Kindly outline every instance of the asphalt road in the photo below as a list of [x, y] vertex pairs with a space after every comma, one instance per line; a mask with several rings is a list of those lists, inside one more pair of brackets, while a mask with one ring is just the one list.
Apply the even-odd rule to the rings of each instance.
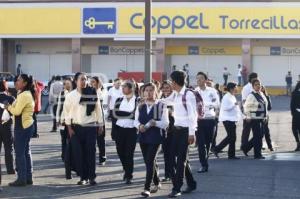
[[[264, 151], [264, 155], [268, 158], [265, 160], [254, 160], [252, 156], [244, 157], [240, 151], [237, 151], [237, 155], [241, 157], [241, 160], [231, 161], [226, 158], [227, 154], [223, 153], [219, 159], [212, 155], [209, 162], [210, 166], [210, 171], [205, 174], [199, 174], [196, 172], [200, 165], [196, 149], [192, 147], [190, 157], [194, 175], [198, 184], [198, 188], [194, 193], [182, 196], [182, 198], [221, 199], [251, 199], [255, 198], [259, 199], [274, 198], [279, 199], [300, 198], [300, 187], [299, 183], [300, 175], [300, 153], [294, 153], [295, 143], [291, 130], [291, 117], [288, 109], [290, 100], [286, 97], [273, 97], [274, 110], [271, 114], [270, 121], [271, 136], [275, 147], [275, 152]], [[59, 133], [50, 133], [51, 126], [50, 117], [46, 115], [39, 115], [39, 127], [40, 139], [32, 139], [32, 148], [34, 164], [34, 186], [29, 186], [21, 188], [13, 188], [6, 185], [16, 177], [6, 174], [4, 165], [2, 165], [2, 183], [4, 190], [0, 195], [0, 198], [102, 198], [110, 199], [119, 198], [141, 198], [140, 193], [143, 189], [145, 174], [145, 168], [139, 146], [136, 147], [134, 180], [132, 186], [125, 185], [122, 180], [122, 171], [119, 160], [117, 156], [114, 143], [110, 138], [109, 132], [107, 138], [107, 154], [108, 160], [106, 166], [97, 166], [97, 186], [92, 187], [88, 186], [76, 186], [78, 179], [75, 175], [72, 180], [66, 180], [64, 176], [64, 166], [61, 160], [60, 155], [61, 150]], [[157, 194], [153, 194], [151, 198], [166, 198], [172, 187], [170, 183], [164, 183], [162, 189]], [[163, 159], [161, 153], [159, 156], [160, 176], [163, 176]], [[237, 129], [238, 134], [237, 149], [240, 147], [241, 122]], [[222, 139], [225, 135], [225, 131], [221, 123], [218, 140]]]

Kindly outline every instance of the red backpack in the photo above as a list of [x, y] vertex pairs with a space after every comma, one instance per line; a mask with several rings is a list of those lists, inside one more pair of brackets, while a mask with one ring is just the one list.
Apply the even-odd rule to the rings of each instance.
[[187, 101], [186, 96], [188, 91], [192, 92], [195, 96], [196, 100], [196, 108], [198, 115], [198, 120], [202, 119], [204, 115], [204, 105], [203, 100], [199, 92], [191, 89], [186, 89], [183, 96], [182, 95], [182, 99], [183, 105], [187, 112], [187, 103], [186, 105]]

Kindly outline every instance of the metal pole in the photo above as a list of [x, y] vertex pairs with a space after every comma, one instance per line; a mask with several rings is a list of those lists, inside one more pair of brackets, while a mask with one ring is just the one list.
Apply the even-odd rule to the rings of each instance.
[[145, 73], [144, 82], [146, 83], [151, 81], [152, 79], [152, 49], [151, 30], [151, 8], [152, 0], [145, 0], [145, 54]]

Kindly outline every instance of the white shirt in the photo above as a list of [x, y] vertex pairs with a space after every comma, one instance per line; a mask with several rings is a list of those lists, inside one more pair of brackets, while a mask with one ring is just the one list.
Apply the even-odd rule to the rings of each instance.
[[[161, 120], [157, 120], [156, 123], [156, 127], [160, 128], [161, 129], [165, 129], [169, 126], [169, 122], [168, 111], [167, 106], [163, 105], [162, 107], [163, 107], [162, 113]], [[137, 107], [135, 114], [135, 118], [134, 125], [138, 130], [141, 123], [139, 121], [139, 110]], [[147, 114], [149, 114], [154, 105], [158, 104], [159, 102], [157, 99], [154, 104], [150, 106], [148, 104], [147, 107]], [[162, 110], [157, 110], [160, 111]]]
[[219, 121], [223, 122], [224, 121], [229, 121], [236, 122], [240, 120], [242, 115], [240, 110], [239, 105], [235, 104], [237, 103], [236, 97], [230, 93], [228, 92], [227, 92], [222, 99], [221, 106], [220, 110]]
[[174, 92], [167, 98], [160, 100], [162, 101], [169, 104], [170, 104], [171, 101], [173, 103], [174, 111], [174, 117], [175, 121], [174, 126], [187, 127], [188, 127], [189, 131], [189, 135], [195, 135], [195, 131], [197, 130], [197, 126], [198, 114], [196, 108], [196, 100], [195, 95], [191, 92], [187, 92], [186, 97], [186, 101], [187, 111], [185, 108], [182, 101], [182, 98], [185, 92], [186, 88], [185, 85], [178, 94], [178, 92]]
[[121, 88], [117, 89], [115, 87], [111, 87], [113, 88], [110, 88], [108, 92], [108, 97], [109, 95], [111, 99], [110, 102], [109, 109], [112, 110], [114, 109], [115, 103], [118, 98], [123, 97], [123, 94]]
[[239, 67], [237, 76], [240, 77], [242, 76], [242, 68], [240, 68]]
[[249, 81], [243, 88], [241, 94], [242, 92], [242, 101], [244, 102], [247, 98], [249, 94], [253, 91], [253, 87], [251, 83]]
[[2, 124], [10, 120], [11, 118], [10, 114], [9, 113], [6, 109], [3, 108], [5, 108], [4, 104], [0, 103], [0, 107], [5, 110], [3, 110], [1, 121], [2, 119]]
[[100, 100], [97, 101], [95, 109], [91, 114], [92, 115], [88, 116], [86, 114], [87, 105], [85, 105], [79, 104], [81, 96], [81, 93], [80, 93], [75, 89], [65, 96], [64, 109], [64, 116], [66, 125], [71, 125], [71, 123], [80, 125], [84, 125], [93, 123], [97, 123], [101, 126], [103, 126], [103, 116], [100, 107]]
[[[133, 112], [135, 108], [135, 105], [136, 97], [134, 96], [128, 101], [126, 97], [124, 96], [119, 109], [120, 111]], [[118, 119], [116, 123], [119, 127], [126, 128], [135, 128], [134, 124], [134, 120], [132, 119]]]
[[[62, 111], [60, 116], [60, 112], [61, 106], [63, 106], [63, 104], [61, 102], [62, 98], [61, 100], [62, 97], [60, 92], [58, 99], [57, 109], [56, 116], [56, 121], [62, 123], [64, 123], [65, 118], [64, 117], [65, 113], [64, 112], [64, 106]], [[66, 95], [70, 93], [68, 90], [64, 90], [64, 97], [65, 99]]]
[[198, 87], [196, 89], [200, 94], [203, 100], [204, 104], [204, 119], [213, 118], [217, 117], [216, 116], [216, 111], [219, 110], [220, 106], [220, 101], [218, 93], [216, 90], [216, 89], [209, 87], [205, 86], [207, 87], [203, 90]]
[[63, 92], [63, 82], [59, 81], [54, 81], [56, 82], [52, 83], [49, 91], [49, 103], [52, 104], [56, 103], [56, 101], [58, 97], [61, 92], [62, 90]]

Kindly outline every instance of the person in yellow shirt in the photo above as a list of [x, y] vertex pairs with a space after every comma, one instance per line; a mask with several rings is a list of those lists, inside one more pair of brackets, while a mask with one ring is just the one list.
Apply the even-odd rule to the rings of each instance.
[[26, 74], [21, 74], [18, 78], [15, 86], [18, 93], [16, 101], [11, 105], [5, 105], [5, 107], [14, 117], [15, 128], [14, 132], [15, 148], [16, 159], [17, 175], [17, 180], [9, 184], [9, 186], [24, 186], [33, 184], [32, 175], [32, 162], [30, 146], [30, 140], [33, 134], [34, 130], [34, 124], [33, 116], [35, 101], [34, 102], [35, 91], [32, 77]]

